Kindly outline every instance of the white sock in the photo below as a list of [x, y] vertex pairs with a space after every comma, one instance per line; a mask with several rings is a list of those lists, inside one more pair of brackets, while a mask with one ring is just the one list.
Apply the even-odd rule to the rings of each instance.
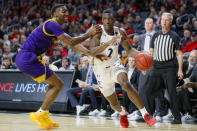
[[143, 118], [145, 117], [143, 116], [147, 113], [148, 113], [146, 109], [145, 108], [145, 107], [141, 109], [139, 109], [141, 113]]
[[41, 113], [48, 112], [50, 112], [48, 110], [44, 110], [40, 108], [38, 111]]
[[122, 111], [118, 113], [120, 113], [120, 115], [126, 115], [126, 112], [122, 106], [121, 109], [122, 107]]

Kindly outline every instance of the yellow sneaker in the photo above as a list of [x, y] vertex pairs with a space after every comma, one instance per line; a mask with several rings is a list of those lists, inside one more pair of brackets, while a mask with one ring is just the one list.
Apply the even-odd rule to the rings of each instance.
[[49, 113], [47, 112], [41, 113], [37, 111], [38, 112], [34, 112], [30, 113], [30, 118], [38, 125], [43, 128], [47, 130], [50, 130], [53, 126], [53, 125], [50, 120], [49, 115]]
[[[60, 125], [52, 120], [49, 116], [48, 118], [51, 123], [52, 123], [53, 127], [59, 127]], [[48, 112], [48, 116], [51, 115], [52, 115], [52, 114]]]

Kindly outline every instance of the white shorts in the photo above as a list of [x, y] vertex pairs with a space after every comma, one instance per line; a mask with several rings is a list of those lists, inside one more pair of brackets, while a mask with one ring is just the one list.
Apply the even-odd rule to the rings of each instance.
[[112, 95], [115, 91], [115, 83], [118, 83], [117, 76], [118, 78], [118, 74], [123, 72], [127, 73], [126, 69], [125, 68], [121, 63], [121, 61], [119, 61], [115, 62], [113, 65], [105, 66], [101, 65], [99, 66], [95, 66], [94, 69], [94, 73], [96, 77], [100, 87], [101, 92], [102, 92], [105, 97]]

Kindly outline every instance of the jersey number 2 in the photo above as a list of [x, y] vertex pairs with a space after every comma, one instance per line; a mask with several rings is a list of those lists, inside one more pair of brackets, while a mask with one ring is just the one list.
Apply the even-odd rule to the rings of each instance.
[[111, 48], [108, 49], [109, 53], [108, 57], [112, 57], [111, 56], [113, 52], [113, 49]]

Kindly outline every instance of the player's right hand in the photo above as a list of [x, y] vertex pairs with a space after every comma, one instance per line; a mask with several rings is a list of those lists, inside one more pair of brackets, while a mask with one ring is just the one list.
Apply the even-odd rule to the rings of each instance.
[[92, 25], [88, 33], [90, 33], [90, 36], [93, 36], [97, 34], [102, 32], [101, 26], [97, 24], [98, 25]]
[[95, 57], [100, 60], [102, 60], [100, 61], [109, 60], [111, 58], [103, 55], [96, 55]]

